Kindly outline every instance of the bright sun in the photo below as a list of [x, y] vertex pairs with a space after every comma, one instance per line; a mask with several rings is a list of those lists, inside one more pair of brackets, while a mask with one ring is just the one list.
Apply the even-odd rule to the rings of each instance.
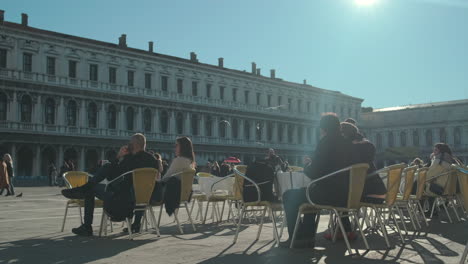
[[358, 5], [363, 6], [367, 6], [372, 5], [377, 1], [375, 0], [355, 0], [355, 3]]

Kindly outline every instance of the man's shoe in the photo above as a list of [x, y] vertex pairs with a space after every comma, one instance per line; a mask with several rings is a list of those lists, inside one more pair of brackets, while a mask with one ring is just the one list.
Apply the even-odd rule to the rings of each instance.
[[93, 235], [93, 231], [91, 226], [85, 225], [84, 224], [77, 228], [73, 228], [72, 231], [75, 234], [79, 236], [91, 236]]
[[83, 192], [81, 187], [78, 187], [70, 189], [65, 189], [61, 191], [62, 195], [67, 198], [70, 199], [84, 199], [85, 197], [85, 193]]

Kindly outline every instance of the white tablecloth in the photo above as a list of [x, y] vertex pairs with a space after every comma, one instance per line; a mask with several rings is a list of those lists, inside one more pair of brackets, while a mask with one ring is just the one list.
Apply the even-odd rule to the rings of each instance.
[[[212, 190], [216, 192], [217, 193], [222, 193], [231, 195], [233, 193], [233, 189], [235, 178], [233, 177], [226, 177], [222, 182], [216, 183]], [[199, 190], [203, 193], [207, 195], [208, 197], [211, 196], [212, 185], [216, 182], [222, 179], [224, 179], [220, 177], [200, 177], [198, 180], [199, 186]]]
[[289, 190], [290, 189], [298, 189], [307, 187], [308, 185], [311, 181], [303, 172], [278, 172], [276, 177], [278, 182], [279, 192], [283, 195], [285, 191]]

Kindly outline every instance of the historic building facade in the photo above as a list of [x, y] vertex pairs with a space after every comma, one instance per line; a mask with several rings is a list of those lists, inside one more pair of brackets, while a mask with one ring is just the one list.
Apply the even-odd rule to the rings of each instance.
[[458, 100], [452, 101], [412, 105], [408, 106], [377, 109], [371, 112], [361, 113], [361, 121], [359, 125], [369, 139], [375, 143], [377, 150], [377, 164], [381, 167], [385, 165], [401, 162], [408, 162], [415, 157], [419, 157], [423, 159], [428, 163], [434, 144], [441, 142], [449, 144], [457, 157], [466, 164], [468, 161], [468, 100]]
[[0, 153], [10, 152], [13, 156], [18, 179], [45, 178], [48, 165], [53, 161], [58, 168], [65, 159], [73, 159], [80, 170], [88, 170], [94, 167], [98, 159], [108, 159], [115, 156], [120, 146], [126, 143], [132, 134], [142, 131], [147, 137], [149, 149], [162, 153], [164, 158], [172, 159], [175, 139], [182, 134], [192, 138], [195, 146], [197, 162], [203, 164], [209, 160], [219, 160], [229, 156], [236, 156], [245, 161], [250, 161], [257, 157], [263, 157], [267, 148], [274, 148], [292, 164], [300, 162], [302, 155], [311, 151], [319, 138], [318, 123], [321, 113], [331, 111], [345, 117], [359, 118], [362, 100], [338, 92], [321, 89], [305, 84], [292, 83], [276, 78], [274, 69], [270, 71], [270, 76], [263, 76], [253, 62], [251, 72], [225, 68], [223, 58], [219, 58], [217, 66], [199, 62], [195, 53], [191, 53], [189, 60], [156, 53], [150, 41], [148, 51], [127, 47], [125, 34], [120, 37], [117, 44], [98, 41], [30, 27], [27, 15], [22, 15], [21, 24], [4, 21], [3, 11], [0, 11]]

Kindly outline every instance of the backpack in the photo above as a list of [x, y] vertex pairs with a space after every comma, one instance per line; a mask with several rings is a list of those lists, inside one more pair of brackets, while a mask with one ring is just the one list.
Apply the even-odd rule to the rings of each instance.
[[[246, 172], [246, 176], [257, 184], [259, 188], [261, 193], [260, 200], [263, 201], [270, 201], [270, 202], [275, 200], [273, 193], [273, 183], [275, 175], [274, 168], [264, 161], [256, 161], [247, 167]], [[252, 202], [257, 201], [258, 197], [258, 193], [256, 187], [250, 182], [244, 179], [243, 190], [243, 198], [245, 202]]]
[[114, 182], [107, 187], [107, 193], [104, 202], [103, 208], [112, 221], [116, 222], [125, 221], [126, 218], [132, 218], [134, 213], [135, 204], [134, 193], [131, 181], [129, 178]]

